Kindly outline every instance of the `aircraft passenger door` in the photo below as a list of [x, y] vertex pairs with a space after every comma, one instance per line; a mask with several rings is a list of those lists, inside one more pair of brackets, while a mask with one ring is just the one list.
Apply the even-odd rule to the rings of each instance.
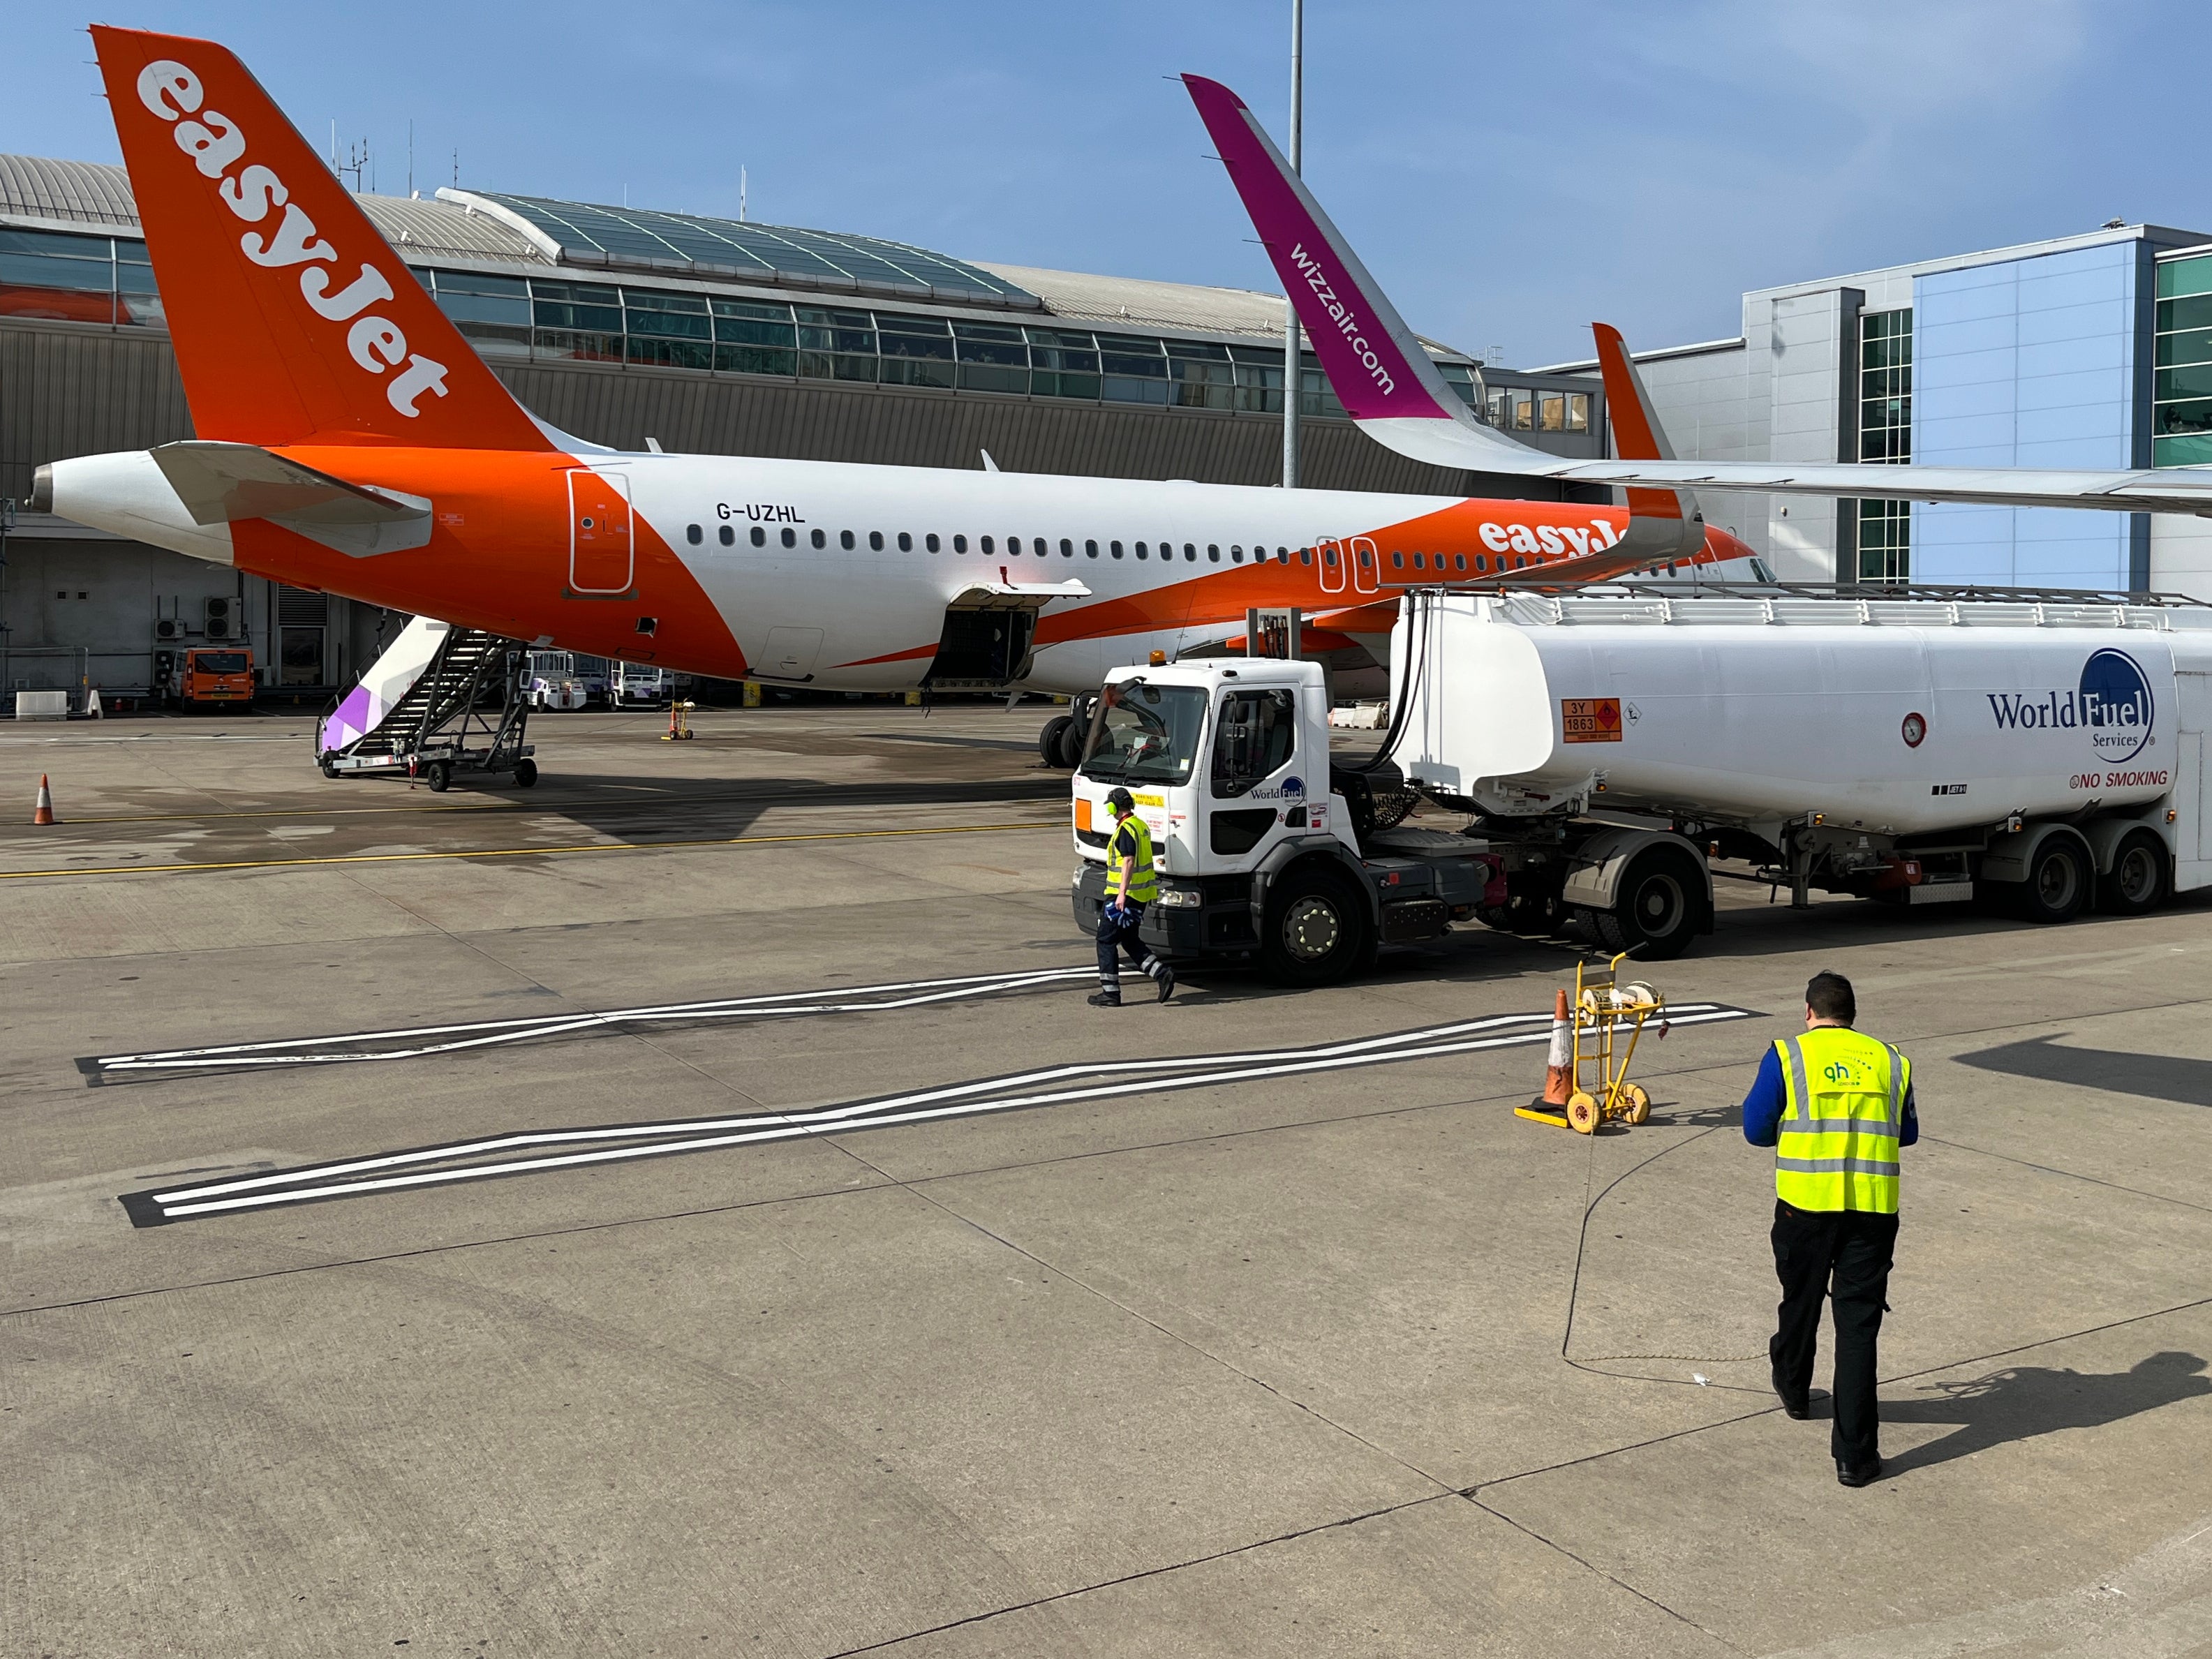
[[1358, 593], [1370, 594], [1377, 592], [1379, 586], [1379, 558], [1373, 541], [1366, 538], [1356, 538], [1351, 543], [1353, 586]]
[[1341, 593], [1346, 583], [1344, 562], [1345, 555], [1341, 544], [1334, 539], [1326, 539], [1317, 543], [1317, 552], [1321, 561], [1319, 580], [1322, 591], [1328, 593]]
[[627, 592], [633, 583], [634, 557], [631, 507], [626, 475], [617, 472], [602, 473], [580, 469], [568, 471], [570, 536], [569, 586], [576, 593], [614, 594]]

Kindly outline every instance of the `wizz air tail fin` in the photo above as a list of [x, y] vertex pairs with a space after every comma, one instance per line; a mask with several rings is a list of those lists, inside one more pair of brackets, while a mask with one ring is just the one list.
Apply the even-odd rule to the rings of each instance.
[[553, 447], [538, 425], [507, 392], [246, 67], [224, 46], [198, 40], [95, 25], [93, 36], [198, 438], [251, 444], [351, 443], [540, 450]]
[[1236, 94], [1216, 82], [1186, 74], [1183, 80], [1339, 397], [1357, 424], [1386, 447], [1429, 464], [1673, 494], [1688, 488], [2138, 512], [2180, 512], [2212, 517], [2212, 466], [2118, 471], [1786, 462], [1699, 462], [1620, 458], [1597, 461], [1551, 456], [1513, 441], [1472, 418], [1340, 235]]
[[[1604, 322], [1592, 324], [1617, 456], [1626, 460], [1672, 462], [1676, 459], [1643, 380], [1629, 356], [1620, 331]], [[1658, 548], [1655, 556], [1662, 561], [1689, 557], [1705, 545], [1706, 526], [1692, 490], [1630, 487], [1624, 490], [1632, 520], [1622, 548], [1633, 551]]]
[[1387, 447], [1431, 464], [1504, 472], [1531, 472], [1553, 459], [1476, 422], [1350, 247], [1240, 98], [1224, 85], [1200, 76], [1185, 74], [1184, 82], [1340, 400], [1355, 422]]

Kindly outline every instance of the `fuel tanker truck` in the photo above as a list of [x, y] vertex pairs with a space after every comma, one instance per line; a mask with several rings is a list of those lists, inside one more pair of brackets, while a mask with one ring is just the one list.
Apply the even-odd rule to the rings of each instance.
[[[1745, 860], [1801, 908], [1816, 890], [1915, 907], [1984, 899], [2037, 922], [2066, 922], [2089, 908], [2136, 915], [2212, 881], [2207, 732], [2212, 732], [2212, 608], [2185, 601], [2120, 602], [1984, 596], [1875, 598], [1626, 586], [1571, 593], [1444, 589], [1407, 592], [1391, 638], [1391, 720], [1376, 756], [1332, 759], [1327, 690], [1319, 664], [1266, 658], [1211, 658], [1118, 670], [1098, 696], [1073, 789], [1074, 915], [1092, 928], [1104, 896], [1109, 791], [1128, 787], [1153, 836], [1160, 896], [1142, 920], [1143, 941], [1175, 961], [1253, 960], [1292, 983], [1334, 981], [1371, 961], [1380, 945], [1436, 938], [1458, 921], [1547, 933], [1575, 921], [1603, 947], [1654, 959], [1679, 956], [1713, 927], [1711, 859]], [[1399, 820], [1421, 799], [1470, 817], [1462, 831], [1406, 827]]]

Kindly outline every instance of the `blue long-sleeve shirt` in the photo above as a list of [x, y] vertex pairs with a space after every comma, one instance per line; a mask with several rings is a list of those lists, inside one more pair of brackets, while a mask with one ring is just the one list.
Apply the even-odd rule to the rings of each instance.
[[[1772, 1147], [1778, 1144], [1780, 1122], [1786, 1109], [1787, 1096], [1778, 1051], [1771, 1044], [1767, 1047], [1753, 1084], [1742, 1105], [1743, 1133], [1747, 1142], [1756, 1146]], [[1899, 1140], [1900, 1146], [1915, 1145], [1919, 1133], [1913, 1084], [1907, 1085]]]

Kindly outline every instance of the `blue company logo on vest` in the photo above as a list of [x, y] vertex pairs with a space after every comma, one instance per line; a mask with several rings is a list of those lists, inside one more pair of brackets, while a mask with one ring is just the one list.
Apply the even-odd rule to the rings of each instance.
[[2116, 764], [2134, 758], [2150, 742], [2154, 720], [2154, 701], [2148, 677], [2130, 655], [2116, 649], [2102, 648], [2091, 654], [2085, 664], [2077, 690], [2067, 692], [1986, 694], [1996, 726], [2002, 731], [2084, 729], [2099, 759]]

